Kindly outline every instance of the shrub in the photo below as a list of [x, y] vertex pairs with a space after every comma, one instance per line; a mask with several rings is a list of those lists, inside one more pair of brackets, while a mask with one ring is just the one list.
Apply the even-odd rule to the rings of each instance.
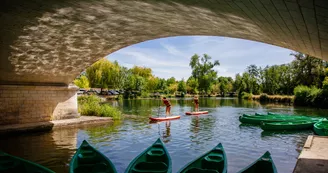
[[107, 117], [111, 117], [115, 120], [120, 119], [122, 115], [121, 111], [118, 110], [118, 109], [107, 104], [100, 104], [101, 99], [99, 97], [92, 95], [90, 96], [82, 96], [78, 97], [78, 106], [79, 104], [78, 111], [83, 115], [96, 116]]
[[306, 106], [307, 105], [312, 106], [316, 106], [320, 105], [320, 103], [323, 98], [323, 93], [322, 89], [319, 89], [315, 87], [310, 87], [312, 88], [305, 86], [300, 85], [302, 86], [298, 86], [294, 89], [295, 99], [295, 104], [300, 105]]
[[243, 92], [241, 94], [241, 98], [244, 99], [251, 100], [252, 98], [252, 94], [251, 93]]
[[269, 97], [268, 94], [264, 93], [262, 93], [259, 98], [259, 99], [261, 102], [265, 102], [269, 101]]

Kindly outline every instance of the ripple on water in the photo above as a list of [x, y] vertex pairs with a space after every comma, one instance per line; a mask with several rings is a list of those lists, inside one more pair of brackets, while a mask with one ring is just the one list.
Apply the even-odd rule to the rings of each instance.
[[[36, 162], [46, 166], [58, 172], [67, 172], [68, 168], [68, 164], [77, 147], [81, 144], [84, 139], [88, 140], [93, 146], [110, 158], [117, 168], [118, 172], [123, 172], [131, 161], [139, 154], [152, 144], [158, 137], [162, 138], [171, 156], [173, 164], [173, 172], [175, 172], [192, 160], [211, 149], [219, 143], [222, 143], [226, 151], [228, 162], [228, 172], [236, 172], [248, 165], [264, 154], [265, 151], [270, 151], [279, 172], [285, 173], [292, 172], [300, 151], [308, 135], [314, 133], [309, 131], [286, 133], [270, 133], [264, 132], [257, 126], [252, 126], [240, 125], [238, 118], [243, 113], [267, 112], [273, 110], [257, 105], [240, 103], [233, 99], [223, 101], [221, 100], [213, 99], [213, 106], [210, 99], [208, 102], [209, 106], [201, 109], [210, 111], [209, 115], [193, 116], [181, 116], [181, 119], [172, 121], [170, 123], [164, 122], [156, 124], [149, 124], [147, 117], [150, 112], [144, 111], [153, 109], [153, 114], [157, 111], [156, 107], [148, 107], [153, 104], [136, 106], [129, 110], [131, 114], [136, 112], [145, 113], [145, 118], [138, 120], [126, 120], [121, 123], [94, 127], [88, 127], [81, 129], [74, 129], [58, 130], [48, 133], [35, 134], [22, 136], [8, 137], [0, 139], [0, 149], [4, 151]], [[173, 114], [182, 114], [186, 111], [190, 111], [190, 107], [183, 105], [179, 106], [178, 102], [172, 101], [174, 103]], [[278, 111], [292, 112], [290, 107], [284, 107]], [[135, 111], [136, 108], [145, 110]]]

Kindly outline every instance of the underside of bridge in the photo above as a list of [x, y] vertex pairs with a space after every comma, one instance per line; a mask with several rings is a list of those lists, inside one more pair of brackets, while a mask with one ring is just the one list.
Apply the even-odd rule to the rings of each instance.
[[[79, 73], [101, 58], [121, 48], [144, 41], [159, 38], [173, 36], [196, 35], [224, 36], [257, 41], [279, 46], [315, 56], [323, 59], [328, 60], [328, 2], [324, 0], [46, 0], [3, 0], [0, 7], [0, 85], [0, 124], [36, 122], [77, 116], [77, 109], [75, 87], [67, 86]], [[28, 121], [25, 117], [32, 117]]]

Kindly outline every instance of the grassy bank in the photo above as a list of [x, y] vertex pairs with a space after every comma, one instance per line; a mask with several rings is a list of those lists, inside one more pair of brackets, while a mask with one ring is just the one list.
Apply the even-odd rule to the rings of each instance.
[[252, 100], [256, 100], [261, 102], [276, 103], [285, 103], [292, 104], [294, 101], [294, 96], [286, 95], [272, 95], [264, 94], [264, 93], [260, 95], [252, 95]]
[[118, 109], [107, 104], [101, 104], [101, 100], [99, 97], [92, 95], [90, 96], [79, 96], [78, 99], [78, 111], [83, 115], [91, 116], [110, 117], [114, 119], [114, 120], [118, 120], [122, 118], [122, 112], [118, 110]]

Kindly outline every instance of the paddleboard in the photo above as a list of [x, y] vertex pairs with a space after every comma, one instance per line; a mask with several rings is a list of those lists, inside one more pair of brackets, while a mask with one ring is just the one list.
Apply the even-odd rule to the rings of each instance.
[[199, 111], [197, 112], [187, 112], [184, 114], [189, 115], [195, 115], [208, 114], [208, 111]]
[[174, 116], [162, 117], [149, 117], [150, 120], [155, 121], [163, 121], [170, 120], [179, 119], [180, 118], [179, 114], [178, 116]]

